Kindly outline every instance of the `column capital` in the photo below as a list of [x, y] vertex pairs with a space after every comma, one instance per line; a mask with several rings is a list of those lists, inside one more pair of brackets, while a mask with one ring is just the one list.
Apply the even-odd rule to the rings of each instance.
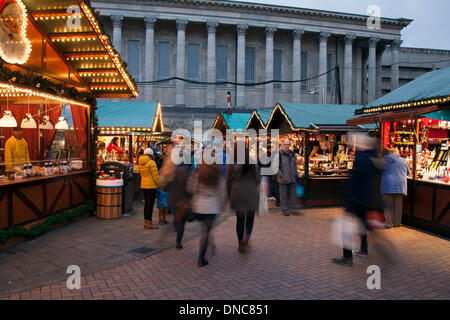
[[331, 33], [329, 32], [320, 32], [319, 36], [321, 41], [327, 41], [328, 39], [331, 35]]
[[245, 35], [247, 28], [248, 30], [248, 25], [244, 24], [238, 24], [236, 27], [238, 35]]
[[184, 19], [178, 19], [177, 18], [176, 23], [177, 30], [181, 31], [185, 31], [186, 29], [187, 23], [188, 25], [188, 20]]
[[345, 37], [345, 44], [352, 44], [355, 39], [356, 39], [356, 35], [354, 34], [347, 34]]
[[277, 28], [274, 26], [267, 26], [265, 29], [266, 36], [273, 36], [276, 31], [277, 31]]
[[295, 29], [292, 31], [294, 39], [301, 39], [303, 34], [305, 33], [304, 29]]
[[398, 50], [403, 42], [402, 40], [398, 39], [394, 40], [391, 43], [392, 50], [393, 49]]
[[111, 16], [112, 23], [114, 28], [120, 28], [122, 26], [122, 22], [124, 18], [123, 16], [118, 16], [112, 15], [114, 16]]
[[219, 25], [219, 23], [212, 21], [208, 21], [206, 24], [208, 32], [209, 33], [216, 33], [216, 30]]
[[157, 20], [156, 18], [152, 16], [149, 16], [144, 18], [144, 22], [147, 29], [153, 29], [154, 27], [154, 25]]
[[380, 38], [375, 37], [371, 37], [370, 39], [369, 37], [368, 44], [369, 42], [369, 47], [376, 47], [377, 44], [380, 40]]

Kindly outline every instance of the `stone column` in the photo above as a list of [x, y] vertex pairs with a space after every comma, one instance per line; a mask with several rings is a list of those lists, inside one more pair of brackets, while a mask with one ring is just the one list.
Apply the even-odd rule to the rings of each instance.
[[115, 50], [121, 55], [122, 55], [121, 49], [122, 37], [122, 26], [123, 16], [111, 16], [111, 18], [113, 26], [113, 45]]
[[363, 57], [363, 51], [360, 45], [356, 45], [356, 74], [355, 95], [355, 103], [361, 105], [362, 105], [362, 89], [363, 69], [363, 65], [362, 61]]
[[[304, 33], [304, 29], [297, 29], [293, 31], [293, 61], [292, 80], [301, 80], [301, 40]], [[301, 82], [296, 82], [292, 84], [292, 103], [301, 103]]]
[[377, 99], [382, 96], [382, 56], [385, 49], [385, 47], [380, 47], [377, 49], [376, 56], [376, 99]]
[[[321, 32], [320, 35], [319, 58], [319, 74], [326, 73], [328, 68], [327, 63], [327, 44], [328, 38], [332, 35], [328, 32]], [[327, 74], [323, 74], [319, 79], [319, 104], [327, 103]]]
[[368, 104], [376, 99], [376, 49], [379, 38], [370, 38], [369, 40], [369, 44], [368, 67]]
[[[215, 82], [216, 78], [216, 30], [218, 26], [218, 22], [207, 22], [206, 26], [207, 26], [208, 39], [207, 48], [207, 82]], [[208, 106], [212, 106], [216, 105], [216, 85], [207, 85], [207, 94], [206, 103]]]
[[368, 50], [367, 48], [363, 48], [362, 63], [362, 76], [361, 97], [361, 104], [365, 106], [368, 102]]
[[[237, 62], [236, 60], [237, 66], [237, 82], [241, 83], [245, 82], [245, 38], [246, 30], [248, 29], [248, 25], [244, 25], [240, 24], [241, 25], [237, 25]], [[246, 105], [245, 92], [245, 87], [241, 85], [237, 86], [236, 106], [242, 107]]]
[[401, 40], [396, 40], [392, 42], [391, 46], [392, 50], [391, 67], [391, 92], [399, 87], [399, 48], [402, 42]]
[[[153, 17], [145, 17], [144, 21], [146, 29], [145, 55], [145, 57], [144, 81], [150, 81], [154, 80], [155, 53], [154, 34], [154, 25], [157, 19]], [[145, 101], [149, 102], [153, 101], [153, 84], [146, 84], [144, 92]]]
[[352, 104], [352, 83], [353, 61], [353, 42], [357, 37], [353, 34], [349, 34], [345, 36], [344, 62], [344, 85], [343, 104]]
[[[176, 20], [177, 32], [177, 49], [176, 76], [180, 78], [185, 78], [185, 33], [188, 22], [187, 20]], [[185, 106], [184, 93], [184, 81], [176, 80], [176, 105], [180, 105]]]
[[[274, 50], [273, 39], [276, 28], [271, 26], [272, 27], [266, 27], [265, 31], [266, 33], [266, 52], [265, 71], [266, 75], [265, 76], [266, 81], [274, 79], [273, 69], [274, 61], [274, 56], [273, 58]], [[269, 107], [273, 106], [273, 83], [265, 84], [265, 107]]]

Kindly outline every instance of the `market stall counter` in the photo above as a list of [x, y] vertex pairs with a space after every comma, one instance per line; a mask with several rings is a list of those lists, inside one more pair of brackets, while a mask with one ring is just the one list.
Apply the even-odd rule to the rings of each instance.
[[[97, 98], [131, 98], [139, 95], [136, 86], [98, 21], [97, 14], [90, 6], [89, 2], [83, 0], [58, 2], [58, 12], [48, 11], [56, 1], [44, 0], [37, 1], [15, 0], [11, 1], [0, 1], [0, 12], [9, 12], [9, 20], [17, 22], [10, 31], [12, 38], [19, 37], [24, 41], [11, 41], [8, 50], [0, 50], [0, 229], [32, 223], [36, 225], [55, 213], [72, 209], [94, 197], [93, 186], [95, 171], [95, 137], [98, 132], [95, 113]], [[80, 28], [66, 28], [66, 19], [59, 19], [61, 14], [76, 5]]]

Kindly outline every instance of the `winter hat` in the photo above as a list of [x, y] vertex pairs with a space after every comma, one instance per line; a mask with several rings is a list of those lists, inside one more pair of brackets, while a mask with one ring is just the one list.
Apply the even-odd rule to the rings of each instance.
[[154, 154], [152, 149], [150, 148], [146, 148], [144, 151], [144, 155], [148, 155], [153, 156], [153, 154]]

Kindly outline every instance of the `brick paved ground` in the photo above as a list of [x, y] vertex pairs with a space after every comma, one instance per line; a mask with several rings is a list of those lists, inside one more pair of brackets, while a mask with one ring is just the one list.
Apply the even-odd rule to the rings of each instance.
[[[204, 268], [197, 268], [198, 238], [186, 242], [184, 250], [168, 249], [143, 259], [83, 276], [81, 290], [67, 290], [65, 281], [5, 296], [1, 299], [450, 299], [450, 241], [408, 228], [384, 230], [375, 240], [373, 236], [369, 238], [370, 258], [354, 258], [354, 267], [349, 267], [332, 264], [330, 259], [341, 255], [341, 250], [328, 242], [330, 224], [340, 209], [313, 209], [304, 211], [304, 215], [284, 217], [277, 211], [257, 218], [249, 252], [244, 255], [238, 253], [235, 232], [235, 220], [232, 216], [214, 230], [214, 240], [218, 248], [215, 256], [209, 255], [210, 265]], [[367, 277], [366, 270], [368, 265], [379, 265], [382, 273], [381, 290], [368, 290], [366, 284]]]
[[[66, 269], [69, 265], [79, 265], [88, 274], [128, 263], [135, 260], [147, 257], [159, 251], [173, 247], [175, 243], [174, 233], [172, 233], [170, 225], [164, 226], [157, 230], [144, 230], [143, 225], [143, 204], [139, 201], [134, 203], [135, 213], [117, 220], [100, 220], [93, 217], [87, 217], [75, 223], [58, 228], [35, 239], [16, 244], [0, 251], [0, 296], [20, 290], [42, 286], [48, 284], [55, 283], [67, 278]], [[200, 230], [194, 225], [189, 225], [186, 230], [186, 239], [192, 239], [198, 236]], [[220, 220], [224, 220], [228, 217], [224, 215]], [[156, 209], [153, 218], [157, 219]], [[167, 219], [172, 219], [170, 214]]]

